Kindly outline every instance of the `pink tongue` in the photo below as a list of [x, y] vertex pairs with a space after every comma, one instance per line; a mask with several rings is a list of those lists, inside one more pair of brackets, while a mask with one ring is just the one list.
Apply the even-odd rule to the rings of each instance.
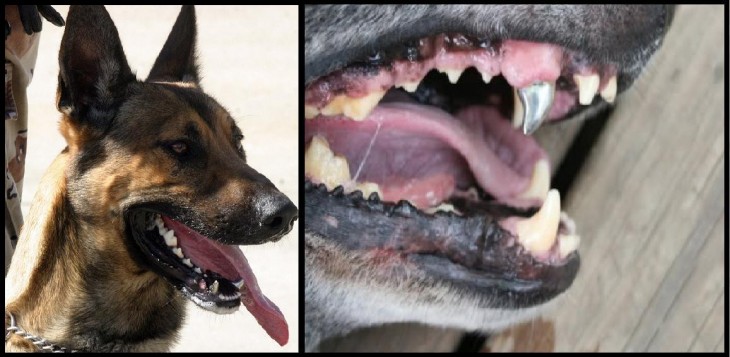
[[279, 308], [262, 293], [259, 287], [255, 276], [241, 250], [236, 246], [219, 244], [201, 235], [183, 224], [162, 215], [163, 221], [166, 227], [175, 231], [179, 246], [187, 258], [191, 259], [192, 263], [202, 269], [218, 273], [226, 279], [234, 282], [243, 279], [244, 283], [240, 291], [242, 295], [242, 303], [256, 319], [269, 336], [282, 346], [288, 342], [288, 326], [284, 317]]
[[[457, 185], [468, 186], [474, 178], [482, 188], [504, 203], [519, 206], [540, 205], [534, 199], [526, 200], [518, 197], [528, 186], [535, 163], [548, 156], [532, 138], [521, 134], [519, 130], [512, 128], [511, 123], [503, 119], [495, 109], [483, 106], [468, 107], [458, 113], [456, 118], [445, 112], [433, 107], [408, 103], [380, 103], [365, 120], [359, 122], [340, 118], [308, 120], [305, 124], [305, 143], [314, 135], [320, 135], [326, 138], [333, 152], [347, 157], [353, 179], [362, 164], [357, 181], [375, 182], [380, 184], [386, 200], [408, 199], [421, 208], [433, 206], [431, 198], [438, 203], [449, 197]], [[412, 196], [418, 196], [422, 200], [414, 200]]]

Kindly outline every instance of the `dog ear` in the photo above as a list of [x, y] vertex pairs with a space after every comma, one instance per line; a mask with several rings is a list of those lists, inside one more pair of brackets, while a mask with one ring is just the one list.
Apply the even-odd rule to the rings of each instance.
[[60, 111], [67, 114], [74, 120], [82, 124], [105, 127], [113, 118], [129, 84], [137, 80], [128, 65], [116, 27], [104, 6], [71, 6], [68, 13], [59, 55], [60, 72], [57, 93], [57, 106]]
[[181, 10], [173, 27], [159, 55], [154, 64], [146, 81], [170, 81], [175, 82], [179, 81], [188, 82], [192, 82], [199, 86], [199, 79], [195, 53], [196, 41], [196, 23], [195, 10], [193, 5], [184, 5]]

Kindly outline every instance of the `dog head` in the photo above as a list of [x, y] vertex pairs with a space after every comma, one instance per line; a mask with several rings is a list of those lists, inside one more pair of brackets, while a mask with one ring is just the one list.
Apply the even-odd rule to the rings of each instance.
[[[279, 312], [257, 289], [255, 279], [244, 257], [235, 245], [261, 244], [278, 240], [291, 230], [298, 210], [268, 179], [247, 164], [241, 142], [243, 135], [227, 110], [201, 89], [195, 55], [196, 25], [194, 7], [183, 7], [167, 40], [146, 80], [138, 81], [128, 65], [116, 28], [105, 9], [97, 6], [80, 6], [70, 8], [59, 57], [60, 67], [57, 104], [63, 115], [61, 129], [68, 143], [69, 167], [67, 171], [68, 196], [77, 216], [89, 226], [111, 227], [124, 237], [124, 244], [135, 265], [161, 275], [202, 308], [221, 313], [234, 312], [242, 302], [241, 293], [251, 294], [247, 307]], [[113, 245], [121, 242], [109, 241], [101, 244]]]

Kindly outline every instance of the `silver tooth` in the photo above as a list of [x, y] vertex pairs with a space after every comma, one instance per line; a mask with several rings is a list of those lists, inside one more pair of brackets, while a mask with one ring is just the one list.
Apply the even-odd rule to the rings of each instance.
[[524, 114], [522, 124], [524, 135], [530, 135], [535, 132], [547, 117], [554, 100], [555, 92], [555, 84], [550, 82], [537, 82], [527, 87], [517, 89], [518, 96], [524, 108]]
[[244, 280], [242, 279], [236, 282], [232, 282], [234, 286], [238, 289], [240, 289], [244, 284]]

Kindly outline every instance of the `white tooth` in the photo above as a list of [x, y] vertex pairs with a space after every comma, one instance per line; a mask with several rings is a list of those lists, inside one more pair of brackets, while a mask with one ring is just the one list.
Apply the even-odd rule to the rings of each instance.
[[318, 109], [316, 107], [309, 105], [305, 105], [304, 109], [305, 115], [305, 119], [310, 119], [316, 117], [320, 113]]
[[580, 241], [580, 237], [577, 235], [559, 235], [558, 240], [559, 254], [561, 259], [563, 259], [578, 248]]
[[187, 258], [182, 260], [183, 264], [184, 264], [189, 267], [193, 267], [193, 265], [190, 259]]
[[591, 103], [598, 89], [600, 83], [600, 79], [598, 75], [594, 73], [589, 75], [583, 75], [575, 74], [573, 77], [576, 84], [579, 90], [579, 102], [583, 105], [587, 105]]
[[522, 127], [524, 116], [524, 108], [521, 99], [519, 98], [518, 89], [513, 87], [513, 101], [514, 103], [512, 123], [513, 127], [517, 129], [521, 129]]
[[184, 258], [184, 256], [182, 252], [181, 248], [174, 248], [173, 247], [172, 252], [180, 258]]
[[519, 221], [516, 225], [517, 236], [519, 243], [532, 253], [546, 253], [552, 248], [557, 238], [557, 231], [559, 224], [561, 210], [560, 203], [560, 196], [558, 190], [550, 189], [542, 206], [536, 214], [529, 218]]
[[[233, 285], [238, 289], [240, 289], [244, 284], [244, 280], [242, 279], [237, 282], [233, 282]], [[240, 294], [239, 295], [240, 297]]]
[[330, 149], [326, 139], [320, 136], [314, 136], [311, 141], [305, 153], [305, 175], [316, 179], [331, 189], [337, 186], [350, 181], [351, 179], [349, 167], [347, 160], [343, 157], [334, 154]]
[[164, 237], [164, 236], [168, 231], [168, 229], [166, 227], [158, 225], [158, 231], [160, 235]]
[[521, 198], [530, 199], [534, 198], [544, 200], [550, 188], [550, 170], [548, 161], [545, 159], [541, 159], [534, 166], [530, 183], [528, 187], [519, 197]]
[[210, 285], [210, 289], [211, 293], [215, 294], [218, 293], [219, 284], [218, 280], [215, 280], [213, 284]]
[[464, 71], [464, 69], [436, 69], [440, 72], [446, 74], [450, 82], [450, 83], [455, 84], [457, 83], [460, 77]]
[[163, 236], [165, 241], [168, 246], [173, 247], [177, 246], [177, 239], [175, 235], [173, 230], [169, 230]]
[[199, 267], [195, 267], [194, 270], [196, 273], [201, 274], [202, 274], [202, 272], [200, 268]]
[[383, 197], [379, 187], [376, 183], [368, 182], [358, 182], [355, 186], [354, 190], [359, 190], [363, 192], [363, 196], [366, 198], [368, 197], [374, 192], [378, 193], [379, 197]]
[[417, 88], [420, 83], [419, 81], [416, 81], [412, 82], [407, 82], [396, 85], [396, 87], [398, 87], [402, 88], [406, 91], [411, 93], [415, 92]]
[[491, 79], [493, 78], [492, 76], [486, 73], [481, 73], [482, 78], [484, 83], [486, 84], [490, 83]]
[[616, 96], [617, 88], [617, 82], [616, 75], [613, 75], [608, 81], [603, 90], [601, 90], [600, 94], [607, 102], [612, 103], [614, 102]]
[[344, 95], [340, 95], [336, 97], [321, 110], [321, 114], [329, 116], [343, 114], [347, 117], [354, 120], [359, 121], [368, 116], [385, 94], [385, 91], [374, 91], [365, 96], [358, 98], [351, 98]]

